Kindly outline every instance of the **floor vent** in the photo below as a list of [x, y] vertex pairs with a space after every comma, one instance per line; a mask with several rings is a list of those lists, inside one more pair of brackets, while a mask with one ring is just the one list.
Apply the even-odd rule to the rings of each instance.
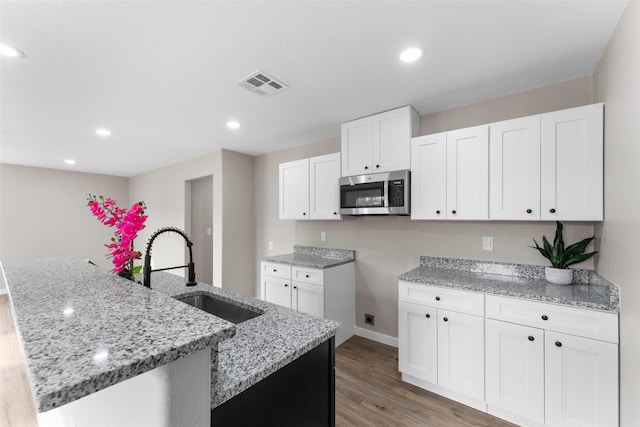
[[272, 77], [260, 70], [258, 70], [242, 79], [235, 84], [261, 96], [268, 97], [276, 94], [288, 89], [288, 86], [282, 82]]

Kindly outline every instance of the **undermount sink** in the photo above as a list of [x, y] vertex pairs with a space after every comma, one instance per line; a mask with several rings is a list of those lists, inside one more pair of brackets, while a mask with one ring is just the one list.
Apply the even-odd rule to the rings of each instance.
[[261, 315], [263, 313], [256, 311], [204, 294], [176, 297], [177, 300], [185, 303], [211, 314], [224, 319], [234, 324], [238, 324]]

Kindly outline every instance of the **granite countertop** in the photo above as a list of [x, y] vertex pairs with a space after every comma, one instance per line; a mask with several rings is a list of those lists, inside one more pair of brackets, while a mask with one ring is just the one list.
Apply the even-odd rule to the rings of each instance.
[[355, 261], [355, 251], [350, 250], [301, 246], [295, 245], [293, 253], [268, 257], [264, 257], [263, 261], [278, 263], [301, 267], [323, 269], [333, 267]]
[[50, 410], [208, 347], [215, 348], [219, 341], [234, 336], [235, 326], [227, 321], [193, 309], [187, 305], [159, 292], [155, 292], [91, 265], [78, 258], [65, 257], [2, 263], [13, 315], [24, 353], [33, 394], [39, 413]]
[[[162, 271], [151, 274], [151, 290], [90, 265], [78, 258], [67, 257], [3, 263], [11, 303], [25, 355], [31, 383], [39, 412], [52, 409], [207, 347], [218, 350], [212, 352], [212, 381], [211, 408], [216, 407], [245, 390], [336, 334], [340, 326], [337, 322], [294, 311], [280, 306], [199, 282], [195, 287], [187, 287], [183, 278]], [[206, 293], [264, 313], [255, 318], [236, 325], [192, 307], [172, 297]]]
[[619, 288], [593, 271], [575, 269], [574, 274], [574, 285], [557, 285], [547, 282], [544, 278], [544, 266], [501, 263], [431, 257], [420, 257], [420, 266], [399, 276], [399, 280], [411, 282], [518, 298], [619, 313]]
[[[205, 293], [213, 294], [215, 297], [230, 300], [239, 305], [258, 311], [263, 311], [262, 315], [236, 325], [235, 336], [218, 344], [218, 371], [212, 373], [212, 382], [211, 405], [212, 409], [240, 393], [278, 370], [336, 334], [341, 326], [338, 322], [295, 311], [281, 306], [199, 282], [195, 287], [186, 287], [184, 279], [167, 273], [152, 273], [151, 286], [154, 291], [172, 296], [184, 296]], [[194, 312], [199, 310], [183, 304]]]

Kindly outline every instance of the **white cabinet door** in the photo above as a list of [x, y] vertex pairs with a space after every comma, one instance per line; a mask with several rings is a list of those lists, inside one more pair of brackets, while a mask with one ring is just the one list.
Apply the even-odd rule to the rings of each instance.
[[484, 317], [438, 309], [438, 317], [437, 345], [438, 351], [438, 385], [481, 401], [484, 401]]
[[446, 201], [446, 132], [430, 135], [413, 138], [411, 142], [411, 219], [446, 219], [447, 214]]
[[486, 382], [486, 402], [492, 407], [499, 408], [541, 424], [544, 424], [544, 330], [500, 321], [487, 319], [485, 324]]
[[275, 278], [276, 277], [262, 276], [262, 286], [264, 290], [264, 300], [276, 304], [289, 308], [292, 308], [291, 288], [291, 281], [287, 279]]
[[540, 220], [540, 115], [494, 123], [490, 125], [490, 219], [499, 220]]
[[488, 126], [485, 125], [453, 131], [447, 133], [447, 219], [474, 220], [488, 219], [489, 178], [488, 171]]
[[438, 320], [435, 308], [404, 302], [399, 302], [399, 327], [398, 332], [399, 344], [398, 348], [399, 370], [404, 373], [434, 384], [438, 383], [438, 375], [437, 326]]
[[321, 317], [324, 317], [324, 286], [300, 282], [293, 282], [292, 304], [292, 308], [303, 312]]
[[296, 161], [279, 164], [279, 219], [309, 219], [309, 159], [305, 159]]
[[603, 104], [596, 104], [543, 114], [541, 121], [541, 220], [576, 220], [599, 221], [603, 220]]
[[341, 168], [342, 176], [350, 176], [368, 173], [372, 173], [371, 167], [373, 156], [373, 129], [371, 117], [366, 117], [342, 124], [341, 129]]
[[339, 184], [338, 183], [340, 176], [340, 152], [327, 155], [309, 158], [310, 199], [309, 212], [310, 219], [323, 220], [337, 220], [342, 218], [339, 214], [340, 198]]
[[545, 383], [545, 424], [551, 426], [575, 427], [580, 426], [606, 427], [618, 425], [618, 345], [609, 343], [545, 330], [545, 360], [546, 364]]
[[373, 136], [373, 153], [371, 173], [396, 171], [410, 168], [410, 141], [412, 136], [412, 117], [413, 109], [410, 107], [404, 107], [372, 116]]

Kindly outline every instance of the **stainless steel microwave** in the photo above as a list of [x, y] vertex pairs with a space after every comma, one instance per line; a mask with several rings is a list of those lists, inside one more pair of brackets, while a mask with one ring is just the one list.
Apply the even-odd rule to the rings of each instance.
[[339, 178], [340, 192], [340, 215], [410, 215], [410, 170], [405, 170]]

